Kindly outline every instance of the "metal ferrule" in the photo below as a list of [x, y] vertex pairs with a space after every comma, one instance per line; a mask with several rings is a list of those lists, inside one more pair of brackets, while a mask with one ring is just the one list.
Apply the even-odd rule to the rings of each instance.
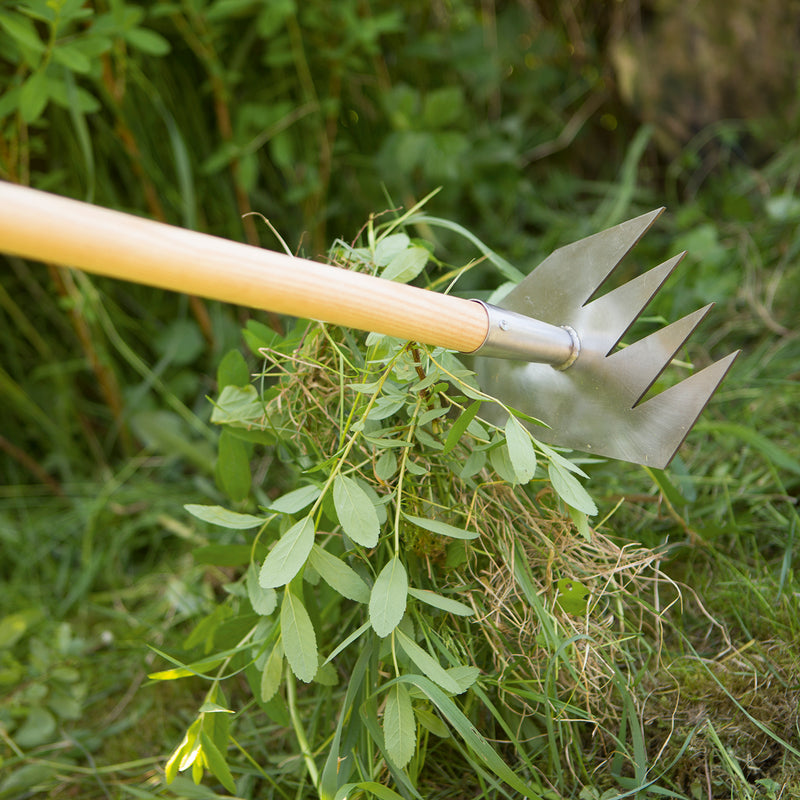
[[477, 300], [472, 300], [483, 306], [487, 313], [489, 323], [486, 336], [481, 346], [469, 355], [474, 355], [545, 363], [562, 370], [572, 365], [580, 353], [580, 341], [576, 332], [569, 326], [555, 326], [516, 312], [511, 311]]

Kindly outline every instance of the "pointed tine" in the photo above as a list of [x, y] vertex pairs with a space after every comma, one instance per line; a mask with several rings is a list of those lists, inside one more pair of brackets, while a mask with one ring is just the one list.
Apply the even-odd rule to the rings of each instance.
[[647, 460], [640, 463], [663, 469], [668, 465], [738, 356], [740, 351], [736, 351], [643, 403], [633, 410], [632, 424], [636, 429], [646, 432]]
[[686, 254], [684, 252], [678, 255], [591, 302], [584, 308], [591, 322], [592, 335], [597, 337], [595, 346], [609, 355]]
[[558, 249], [551, 254], [510, 292], [506, 299], [510, 304], [503, 303], [503, 307], [519, 310], [524, 307], [525, 313], [547, 322], [558, 324], [573, 317], [575, 312], [586, 302], [651, 226], [664, 209], [660, 208]]
[[620, 390], [621, 400], [629, 403], [632, 408], [649, 389], [712, 307], [712, 303], [680, 319], [619, 351], [607, 357], [605, 364], [609, 372], [613, 374]]

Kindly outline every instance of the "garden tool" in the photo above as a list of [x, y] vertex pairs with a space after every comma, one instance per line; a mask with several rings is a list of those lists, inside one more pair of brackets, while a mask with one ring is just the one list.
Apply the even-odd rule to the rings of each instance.
[[620, 340], [681, 259], [679, 255], [593, 300], [596, 291], [664, 209], [658, 209], [557, 250], [496, 304], [456, 297], [140, 218], [9, 183], [0, 183], [0, 251], [106, 276], [292, 316], [299, 316], [472, 354], [481, 390], [501, 401], [499, 421], [511, 408], [542, 422], [531, 429], [537, 439], [549, 444], [660, 468], [667, 466], [739, 353], [732, 353], [642, 403], [644, 396], [706, 314], [711, 304], [619, 350]]

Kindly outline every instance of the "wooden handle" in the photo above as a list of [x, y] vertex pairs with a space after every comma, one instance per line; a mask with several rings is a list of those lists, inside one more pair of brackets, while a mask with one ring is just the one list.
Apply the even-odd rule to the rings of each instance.
[[483, 342], [488, 329], [487, 313], [479, 303], [342, 269], [117, 212], [13, 184], [0, 181], [0, 251], [66, 267], [78, 268], [92, 273], [288, 315], [299, 316], [465, 352], [476, 350]]

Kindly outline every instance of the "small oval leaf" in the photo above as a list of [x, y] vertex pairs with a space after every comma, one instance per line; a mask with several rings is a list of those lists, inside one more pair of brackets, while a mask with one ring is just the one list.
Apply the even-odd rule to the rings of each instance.
[[261, 569], [259, 577], [259, 583], [262, 588], [276, 588], [284, 585], [294, 578], [306, 562], [314, 542], [314, 525], [313, 520], [309, 515], [291, 527], [279, 540], [267, 556]]
[[309, 616], [301, 600], [287, 587], [283, 599], [281, 609], [281, 634], [285, 656], [293, 672], [298, 679], [308, 683], [312, 682], [318, 670], [318, 656], [315, 632]]
[[531, 438], [527, 431], [515, 417], [509, 416], [505, 428], [505, 436], [510, 460], [519, 484], [527, 484], [533, 477], [536, 471], [537, 459]]
[[415, 598], [426, 604], [444, 611], [461, 616], [470, 616], [475, 613], [473, 609], [465, 604], [443, 596], [431, 591], [418, 589], [409, 587], [408, 593]]
[[377, 513], [370, 497], [352, 478], [340, 474], [334, 479], [333, 490], [334, 505], [341, 525], [348, 537], [356, 543], [371, 549], [377, 545], [380, 529]]
[[596, 515], [598, 511], [596, 504], [586, 490], [572, 472], [565, 469], [558, 464], [551, 462], [548, 469], [548, 474], [553, 488], [562, 500], [570, 506], [590, 516]]
[[368, 586], [354, 570], [342, 560], [329, 553], [318, 545], [314, 545], [310, 555], [309, 563], [329, 586], [344, 597], [362, 603], [368, 603], [370, 598], [370, 591]]
[[198, 519], [233, 530], [245, 530], [263, 525], [267, 520], [251, 515], [231, 511], [218, 505], [185, 504], [184, 509]]
[[424, 529], [437, 534], [457, 539], [468, 540], [472, 540], [479, 537], [478, 532], [458, 528], [438, 520], [429, 519], [406, 514], [402, 514], [406, 519], [416, 525]]
[[398, 767], [402, 768], [406, 766], [413, 756], [416, 746], [416, 723], [411, 700], [408, 690], [402, 683], [395, 683], [389, 689], [384, 710], [383, 727], [386, 750], [391, 759], [395, 761]]
[[369, 605], [369, 611], [370, 623], [377, 634], [381, 637], [388, 636], [399, 624], [405, 612], [407, 601], [408, 583], [406, 571], [399, 558], [395, 556], [383, 567], [372, 589]]

